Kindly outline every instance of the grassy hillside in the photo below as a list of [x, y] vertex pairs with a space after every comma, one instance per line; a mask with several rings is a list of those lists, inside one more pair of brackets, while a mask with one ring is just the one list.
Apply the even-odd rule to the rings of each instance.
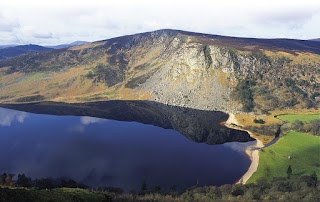
[[320, 160], [319, 156], [320, 152], [320, 141], [319, 137], [308, 134], [292, 131], [287, 134], [279, 139], [278, 142], [271, 146], [263, 149], [259, 152], [259, 156], [260, 156], [258, 169], [251, 177], [248, 182], [255, 182], [260, 179], [271, 181], [273, 177], [286, 177], [287, 175], [286, 171], [287, 171], [289, 165], [291, 165], [293, 171], [292, 175], [294, 176], [311, 175], [315, 171], [318, 176], [320, 176]]
[[32, 53], [0, 61], [0, 103], [14, 103], [44, 101], [83, 102], [103, 100], [151, 100], [171, 105], [185, 106], [191, 108], [227, 111], [252, 111], [260, 113], [266, 113], [275, 109], [300, 108], [311, 108], [319, 105], [320, 79], [320, 48], [317, 42], [285, 39], [251, 39], [202, 34], [173, 30], [160, 30], [152, 32], [124, 36], [74, 47], [46, 52]]

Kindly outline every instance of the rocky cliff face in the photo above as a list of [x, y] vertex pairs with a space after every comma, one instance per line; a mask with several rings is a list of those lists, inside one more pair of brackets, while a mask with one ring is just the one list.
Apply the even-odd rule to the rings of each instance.
[[[275, 108], [316, 106], [320, 86], [320, 43], [311, 41], [246, 39], [192, 33], [173, 30], [161, 30], [153, 32], [121, 37], [61, 50], [25, 55], [0, 62], [0, 87], [1, 93], [0, 102], [29, 102], [43, 100], [71, 102], [83, 102], [101, 100], [149, 100], [171, 105], [207, 110], [234, 111], [242, 110], [242, 105], [248, 102], [252, 102], [251, 110], [270, 110]], [[244, 80], [245, 85], [241, 86]]]

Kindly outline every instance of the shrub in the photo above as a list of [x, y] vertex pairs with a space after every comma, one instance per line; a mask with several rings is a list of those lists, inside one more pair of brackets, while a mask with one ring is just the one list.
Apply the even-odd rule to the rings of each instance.
[[87, 78], [92, 79], [96, 76], [95, 75], [91, 70], [86, 76]]
[[270, 136], [274, 136], [278, 135], [279, 131], [280, 125], [276, 124], [272, 124], [268, 125], [254, 126], [252, 126], [246, 127], [246, 129], [253, 132], [258, 134]]
[[240, 187], [238, 187], [234, 189], [231, 194], [234, 196], [240, 196], [244, 195], [244, 190]]
[[267, 87], [266, 86], [262, 86], [260, 87], [256, 87], [254, 91], [254, 94], [258, 96], [265, 95], [266, 94], [270, 94], [270, 93]]
[[315, 100], [316, 97], [320, 96], [320, 92], [317, 92], [313, 93], [310, 97], [310, 99]]
[[298, 120], [297, 120], [293, 122], [291, 127], [292, 127], [293, 130], [302, 131], [303, 129], [304, 123], [302, 121]]
[[320, 136], [320, 119], [315, 119], [317, 120], [313, 120], [310, 122], [311, 126], [311, 133], [315, 135]]
[[254, 119], [254, 123], [264, 124], [266, 122], [262, 119]]

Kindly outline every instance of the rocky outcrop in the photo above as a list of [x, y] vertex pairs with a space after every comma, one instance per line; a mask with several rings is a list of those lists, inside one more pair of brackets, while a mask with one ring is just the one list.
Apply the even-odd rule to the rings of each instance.
[[[174, 30], [161, 30], [152, 32], [120, 37], [66, 49], [21, 56], [0, 62], [0, 76], [4, 79], [0, 80], [0, 90], [5, 94], [0, 96], [0, 102], [18, 102], [27, 97], [41, 96], [45, 100], [49, 100], [69, 102], [82, 102], [102, 100], [145, 99], [169, 105], [180, 106], [197, 109], [231, 112], [242, 110], [240, 100], [229, 98], [239, 81], [252, 80], [255, 86], [249, 86], [255, 110], [261, 109], [268, 110], [276, 108], [297, 106], [304, 107], [307, 103], [311, 106], [315, 106], [317, 101], [315, 93], [320, 91], [320, 47], [318, 42], [281, 39], [271, 40], [238, 38], [192, 33]], [[42, 85], [34, 85], [40, 81]]]

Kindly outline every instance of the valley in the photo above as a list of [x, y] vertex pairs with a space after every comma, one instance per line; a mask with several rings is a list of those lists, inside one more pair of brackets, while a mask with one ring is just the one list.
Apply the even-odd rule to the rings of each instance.
[[[167, 29], [123, 36], [92, 42], [79, 42], [72, 45], [65, 44], [35, 51], [31, 50], [8, 57], [5, 49], [0, 49], [0, 110], [0, 127], [2, 142], [11, 142], [3, 145], [2, 158], [9, 156], [21, 164], [9, 166], [10, 159], [3, 162], [8, 167], [0, 167], [0, 172], [23, 173], [27, 171], [32, 178], [59, 177], [66, 175], [90, 186], [86, 188], [51, 186], [49, 190], [69, 201], [71, 195], [82, 200], [144, 201], [148, 200], [163, 201], [168, 193], [167, 201], [207, 201], [212, 199], [235, 200], [276, 200], [284, 198], [288, 200], [313, 200], [319, 196], [315, 193], [320, 173], [319, 166], [320, 73], [320, 42], [313, 40], [238, 38]], [[8, 197], [10, 193], [23, 194], [31, 199], [46, 198], [47, 191], [29, 189], [26, 193], [17, 186], [12, 190], [3, 182], [0, 191], [0, 196]], [[44, 168], [37, 170], [23, 169], [30, 166], [13, 153], [16, 149], [32, 151], [27, 157], [38, 156], [37, 163]], [[122, 189], [120, 193], [98, 189], [99, 185]], [[77, 152], [63, 155], [58, 148], [58, 144]], [[67, 166], [70, 160], [80, 168], [84, 161], [88, 170], [77, 171], [77, 167]], [[53, 165], [60, 168], [59, 172], [43, 172]], [[303, 196], [297, 184], [301, 185], [309, 195]], [[149, 189], [143, 187], [148, 171]], [[21, 136], [22, 131], [30, 135], [25, 139]], [[180, 159], [183, 165], [179, 167], [175, 159]], [[129, 168], [119, 174], [116, 169]], [[161, 179], [166, 173], [170, 180]], [[124, 150], [111, 147], [111, 143]], [[56, 162], [55, 159], [63, 159], [63, 163]], [[54, 159], [48, 163], [42, 159]], [[136, 172], [130, 176], [124, 176], [131, 172]], [[132, 164], [123, 166], [123, 162]], [[294, 194], [289, 196], [282, 192]], [[169, 187], [175, 185], [175, 190]], [[175, 174], [181, 172], [181, 176]]]

